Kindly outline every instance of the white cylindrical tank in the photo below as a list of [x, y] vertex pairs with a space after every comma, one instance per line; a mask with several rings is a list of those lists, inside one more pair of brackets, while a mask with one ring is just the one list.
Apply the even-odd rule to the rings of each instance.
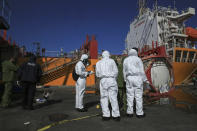
[[144, 63], [145, 71], [148, 79], [152, 85], [154, 90], [155, 90], [161, 93], [164, 93], [169, 91], [173, 84], [173, 73], [172, 68], [170, 64], [166, 59], [167, 58], [159, 58], [155, 57], [153, 58], [147, 59], [143, 61]]

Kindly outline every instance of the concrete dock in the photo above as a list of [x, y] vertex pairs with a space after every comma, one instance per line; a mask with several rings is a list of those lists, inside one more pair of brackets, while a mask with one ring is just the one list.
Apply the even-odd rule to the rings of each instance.
[[[172, 131], [197, 131], [197, 112], [184, 110], [174, 107], [170, 104], [166, 104], [162, 105], [158, 104], [149, 104], [144, 106], [144, 110], [146, 114], [146, 118], [139, 119], [134, 116], [133, 118], [128, 118], [125, 116], [125, 112], [121, 112], [121, 122], [114, 121], [112, 118], [110, 121], [102, 121], [100, 114], [101, 114], [101, 108], [96, 108], [96, 105], [99, 104], [99, 96], [94, 94], [85, 94], [84, 101], [85, 104], [88, 108], [88, 112], [78, 112], [74, 109], [75, 101], [75, 94], [73, 93], [74, 89], [72, 88], [52, 88], [52, 94], [48, 102], [44, 103], [35, 103], [35, 110], [26, 110], [22, 109], [21, 104], [20, 94], [15, 95], [13, 103], [9, 109], [0, 108], [0, 131], [57, 131], [95, 131], [132, 131]], [[42, 90], [38, 89], [36, 94], [36, 98], [42, 97]]]

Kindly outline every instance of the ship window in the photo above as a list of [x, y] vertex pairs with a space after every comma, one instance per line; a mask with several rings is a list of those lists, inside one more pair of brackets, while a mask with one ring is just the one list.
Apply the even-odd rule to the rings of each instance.
[[180, 62], [181, 55], [181, 51], [180, 50], [176, 50], [175, 62]]
[[195, 52], [191, 51], [193, 52], [189, 52], [189, 58], [193, 59]]
[[[197, 55], [195, 57], [194, 63], [197, 64]], [[197, 54], [197, 52], [195, 53]]]
[[186, 58], [187, 56], [187, 51], [184, 51], [183, 54], [183, 58]]
[[182, 60], [183, 62], [187, 62], [187, 57], [186, 59], [188, 51], [183, 51], [183, 56]]
[[191, 62], [192, 62], [192, 61], [194, 57], [195, 52], [191, 51], [193, 52], [189, 52], [189, 56], [188, 61]]

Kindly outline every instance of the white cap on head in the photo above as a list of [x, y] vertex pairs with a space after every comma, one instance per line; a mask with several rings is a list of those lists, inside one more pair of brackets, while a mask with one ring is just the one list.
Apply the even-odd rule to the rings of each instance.
[[110, 55], [109, 51], [103, 51], [102, 56], [104, 58], [109, 58], [110, 56]]
[[86, 54], [82, 54], [81, 58], [80, 59], [82, 62], [84, 59], [88, 59], [88, 55]]
[[138, 56], [137, 51], [134, 49], [130, 49], [128, 53], [129, 56]]

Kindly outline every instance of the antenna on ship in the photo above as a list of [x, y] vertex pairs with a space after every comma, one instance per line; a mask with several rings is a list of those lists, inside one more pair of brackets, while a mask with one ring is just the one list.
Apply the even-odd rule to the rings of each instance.
[[157, 13], [158, 7], [158, 2], [159, 1], [155, 0], [155, 9]]
[[174, 0], [174, 10], [177, 8], [175, 7], [176, 5], [176, 1]]

